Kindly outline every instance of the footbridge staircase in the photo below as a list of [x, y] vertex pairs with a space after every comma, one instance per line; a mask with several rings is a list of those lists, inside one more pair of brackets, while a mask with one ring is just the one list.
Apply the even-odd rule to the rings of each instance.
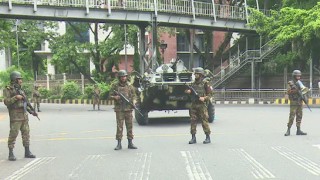
[[231, 57], [227, 66], [221, 66], [219, 67], [220, 71], [216, 73], [215, 72], [215, 77], [213, 81], [213, 87], [216, 88], [220, 88], [224, 86], [225, 86], [225, 84], [229, 82], [238, 75], [243, 72], [246, 71], [250, 64], [255, 63], [260, 63], [268, 59], [274, 55], [277, 51], [278, 50], [280, 45], [279, 44], [275, 44], [272, 40], [270, 40], [258, 49], [254, 50], [247, 50], [243, 52], [237, 54]]

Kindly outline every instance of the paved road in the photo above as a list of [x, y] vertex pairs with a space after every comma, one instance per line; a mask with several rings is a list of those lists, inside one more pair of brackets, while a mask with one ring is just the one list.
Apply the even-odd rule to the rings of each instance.
[[[20, 134], [15, 148], [16, 162], [7, 161], [8, 152], [6, 142], [9, 124], [5, 108], [1, 103], [0, 108], [0, 179], [20, 179], [35, 180], [52, 179], [56, 180], [67, 179], [97, 179], [124, 180], [128, 179], [175, 180], [209, 179], [228, 180], [238, 179], [243, 180], [265, 179], [316, 180], [320, 179], [320, 142], [319, 119], [320, 109], [313, 108], [313, 113], [304, 108], [303, 130], [308, 132], [308, 136], [296, 136], [284, 137], [288, 115], [288, 106], [276, 106], [260, 105], [256, 106], [242, 105], [216, 105], [217, 120], [210, 125], [213, 131], [212, 138], [213, 143], [207, 145], [201, 144], [205, 137], [199, 123], [198, 130], [198, 143], [193, 145], [186, 143], [190, 140], [188, 113], [184, 112], [173, 113], [157, 112], [151, 114], [152, 120], [149, 126], [140, 126], [136, 123], [134, 124], [135, 142], [139, 149], [135, 150], [128, 150], [126, 140], [123, 144], [124, 149], [120, 151], [113, 150], [116, 144], [115, 137], [115, 117], [111, 106], [102, 106], [103, 111], [90, 111], [91, 106], [85, 105], [55, 105], [43, 104], [39, 122], [36, 118], [30, 117], [32, 152], [37, 155], [36, 159], [23, 159], [23, 150]], [[164, 119], [158, 117], [170, 116]]]

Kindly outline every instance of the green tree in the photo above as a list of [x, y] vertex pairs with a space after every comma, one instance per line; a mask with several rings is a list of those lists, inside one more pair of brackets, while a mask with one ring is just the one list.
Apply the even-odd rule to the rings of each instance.
[[28, 81], [32, 79], [32, 75], [31, 74], [26, 72], [21, 69], [18, 68], [14, 66], [12, 66], [8, 68], [4, 71], [0, 71], [0, 89], [1, 89], [10, 84], [10, 76], [11, 72], [16, 71], [20, 72], [23, 78], [23, 81]]
[[[279, 53], [285, 54], [289, 57], [292, 57], [292, 53], [296, 54], [293, 59], [295, 59], [295, 63], [289, 68], [298, 68], [303, 70], [307, 69], [307, 65], [308, 61], [311, 57], [315, 63], [319, 65], [320, 53], [314, 47], [319, 47], [320, 35], [320, 2], [313, 6], [310, 6], [316, 2], [314, 1], [307, 1], [308, 6], [302, 3], [300, 8], [298, 8], [299, 4], [298, 2], [289, 4], [289, 1], [284, 1], [285, 6], [291, 5], [295, 7], [283, 7], [280, 12], [274, 11], [272, 12], [272, 16], [268, 17], [257, 11], [253, 10], [253, 14], [250, 20], [251, 26], [256, 28], [258, 33], [263, 36], [274, 38], [274, 43], [281, 44], [282, 51]], [[285, 61], [289, 58], [279, 55], [278, 61]], [[285, 63], [279, 62], [279, 64], [287, 64]]]
[[[114, 67], [118, 68], [120, 57], [120, 52], [124, 47], [124, 36], [123, 25], [116, 25], [96, 23], [73, 23], [69, 22], [65, 34], [53, 38], [50, 43], [50, 47], [53, 52], [52, 64], [56, 65], [65, 71], [69, 69], [71, 64], [88, 79], [92, 81], [100, 81], [102, 82], [109, 81], [112, 74], [112, 68]], [[135, 54], [138, 53], [138, 43], [137, 35], [138, 29], [132, 26], [128, 26], [128, 42], [135, 47]], [[91, 78], [88, 66], [90, 58], [96, 69], [92, 72], [96, 80]], [[93, 42], [75, 40], [75, 38], [85, 39], [85, 37], [90, 31], [93, 36]]]

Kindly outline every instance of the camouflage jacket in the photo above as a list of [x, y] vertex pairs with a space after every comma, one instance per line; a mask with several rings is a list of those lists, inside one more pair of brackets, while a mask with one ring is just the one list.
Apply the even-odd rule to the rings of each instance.
[[93, 92], [93, 98], [99, 99], [100, 97], [101, 92], [100, 89], [94, 89]]
[[[24, 108], [24, 100], [19, 100], [14, 96], [18, 95], [18, 93], [14, 87], [14, 84], [12, 84], [8, 86], [4, 89], [4, 103], [7, 107], [9, 112], [10, 121], [23, 121], [28, 120], [28, 117], [27, 112]], [[25, 94], [23, 90], [20, 91], [23, 91], [21, 92]]]
[[127, 83], [123, 84], [123, 83], [118, 82], [111, 87], [110, 92], [110, 97], [115, 100], [114, 106], [114, 110], [117, 111], [130, 111], [134, 108], [133, 107], [129, 102], [128, 104], [124, 99], [116, 100], [113, 97], [119, 95], [114, 91], [117, 91], [122, 94], [132, 103], [134, 103], [135, 97], [136, 99], [135, 91], [134, 87], [131, 84]]
[[207, 81], [199, 80], [201, 81], [195, 81], [192, 85], [192, 86], [198, 94], [201, 97], [205, 97], [205, 101], [204, 103], [198, 100], [194, 100], [192, 101], [192, 105], [199, 105], [208, 104], [208, 103], [213, 96], [213, 92], [212, 87]]
[[295, 81], [289, 81], [288, 84], [287, 89], [287, 93], [289, 97], [290, 102], [291, 101], [295, 101], [298, 102], [302, 101], [302, 100], [299, 94], [299, 89], [296, 85], [295, 83], [296, 83]]
[[32, 92], [33, 98], [40, 98], [41, 95], [40, 94], [39, 90], [35, 90], [37, 89], [33, 90], [33, 94]]

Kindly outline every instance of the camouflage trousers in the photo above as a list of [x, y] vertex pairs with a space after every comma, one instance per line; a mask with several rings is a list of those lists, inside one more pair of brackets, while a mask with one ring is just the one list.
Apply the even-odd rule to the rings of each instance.
[[96, 105], [97, 105], [99, 110], [100, 108], [100, 98], [93, 98], [93, 108], [94, 110]]
[[302, 109], [302, 103], [300, 104], [297, 102], [293, 102], [291, 101], [290, 107], [289, 120], [287, 124], [287, 125], [290, 129], [293, 124], [295, 116], [296, 118], [296, 126], [299, 127], [300, 127], [302, 119], [303, 114]]
[[24, 147], [28, 147], [30, 144], [30, 130], [29, 126], [28, 121], [10, 121], [10, 131], [8, 141], [8, 147], [13, 149], [16, 141], [16, 139], [19, 133], [19, 129], [21, 132], [23, 145]]
[[39, 111], [40, 108], [40, 98], [34, 98], [34, 106], [33, 107], [36, 111], [36, 105]]
[[116, 111], [117, 129], [116, 136], [116, 140], [121, 140], [123, 136], [123, 126], [124, 122], [125, 122], [127, 133], [127, 139], [133, 139], [133, 133], [132, 128], [133, 130], [133, 125], [132, 118], [133, 120], [132, 110], [130, 111]]
[[201, 106], [194, 106], [190, 108], [189, 112], [191, 123], [191, 134], [196, 134], [196, 129], [198, 121], [201, 121], [203, 130], [204, 130], [205, 134], [209, 134], [208, 135], [211, 133], [209, 125], [208, 118], [209, 118], [207, 108], [203, 105]]

